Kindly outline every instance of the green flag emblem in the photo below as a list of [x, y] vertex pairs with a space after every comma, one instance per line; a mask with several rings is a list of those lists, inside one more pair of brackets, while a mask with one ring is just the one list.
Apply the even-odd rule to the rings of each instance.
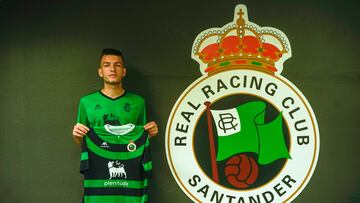
[[223, 110], [211, 110], [211, 113], [214, 120], [218, 136], [218, 142], [217, 161], [222, 161], [236, 154], [247, 152], [252, 152], [258, 154], [258, 163], [263, 165], [268, 164], [280, 158], [291, 158], [285, 143], [282, 127], [282, 112], [272, 121], [268, 123], [265, 123], [265, 112], [266, 104], [260, 100], [243, 104], [235, 108]]

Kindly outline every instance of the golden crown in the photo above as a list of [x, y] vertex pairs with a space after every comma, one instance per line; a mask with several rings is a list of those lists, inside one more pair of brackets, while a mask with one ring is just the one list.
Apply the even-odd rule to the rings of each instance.
[[246, 5], [238, 5], [235, 9], [234, 21], [220, 28], [210, 28], [200, 33], [196, 38], [193, 45], [192, 58], [200, 64], [200, 69], [203, 74], [210, 74], [227, 69], [241, 66], [248, 68], [255, 69], [273, 74], [280, 74], [282, 70], [284, 61], [291, 57], [291, 50], [289, 42], [285, 34], [279, 30], [271, 27], [261, 27], [254, 23], [248, 21], [247, 10]]

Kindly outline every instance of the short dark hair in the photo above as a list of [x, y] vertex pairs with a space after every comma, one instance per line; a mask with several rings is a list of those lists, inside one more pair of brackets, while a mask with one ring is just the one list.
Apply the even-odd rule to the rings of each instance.
[[100, 62], [101, 60], [101, 58], [105, 55], [113, 55], [120, 56], [122, 58], [123, 62], [124, 63], [125, 63], [123, 55], [121, 51], [111, 48], [104, 48], [102, 51], [100, 58]]

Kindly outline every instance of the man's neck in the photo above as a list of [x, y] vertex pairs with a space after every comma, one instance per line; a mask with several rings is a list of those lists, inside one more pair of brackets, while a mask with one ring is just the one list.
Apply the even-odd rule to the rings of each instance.
[[113, 98], [113, 99], [118, 97], [124, 94], [125, 90], [122, 86], [123, 85], [113, 85], [105, 84], [103, 89], [101, 91], [102, 93], [111, 98]]

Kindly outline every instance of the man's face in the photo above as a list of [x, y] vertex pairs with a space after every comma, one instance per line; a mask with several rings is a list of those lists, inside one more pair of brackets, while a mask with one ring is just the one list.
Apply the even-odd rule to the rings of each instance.
[[101, 58], [100, 62], [100, 66], [98, 70], [98, 72], [99, 76], [103, 78], [104, 82], [108, 84], [120, 84], [122, 83], [122, 79], [126, 74], [126, 69], [124, 66], [122, 58], [120, 56], [112, 55], [105, 55]]

